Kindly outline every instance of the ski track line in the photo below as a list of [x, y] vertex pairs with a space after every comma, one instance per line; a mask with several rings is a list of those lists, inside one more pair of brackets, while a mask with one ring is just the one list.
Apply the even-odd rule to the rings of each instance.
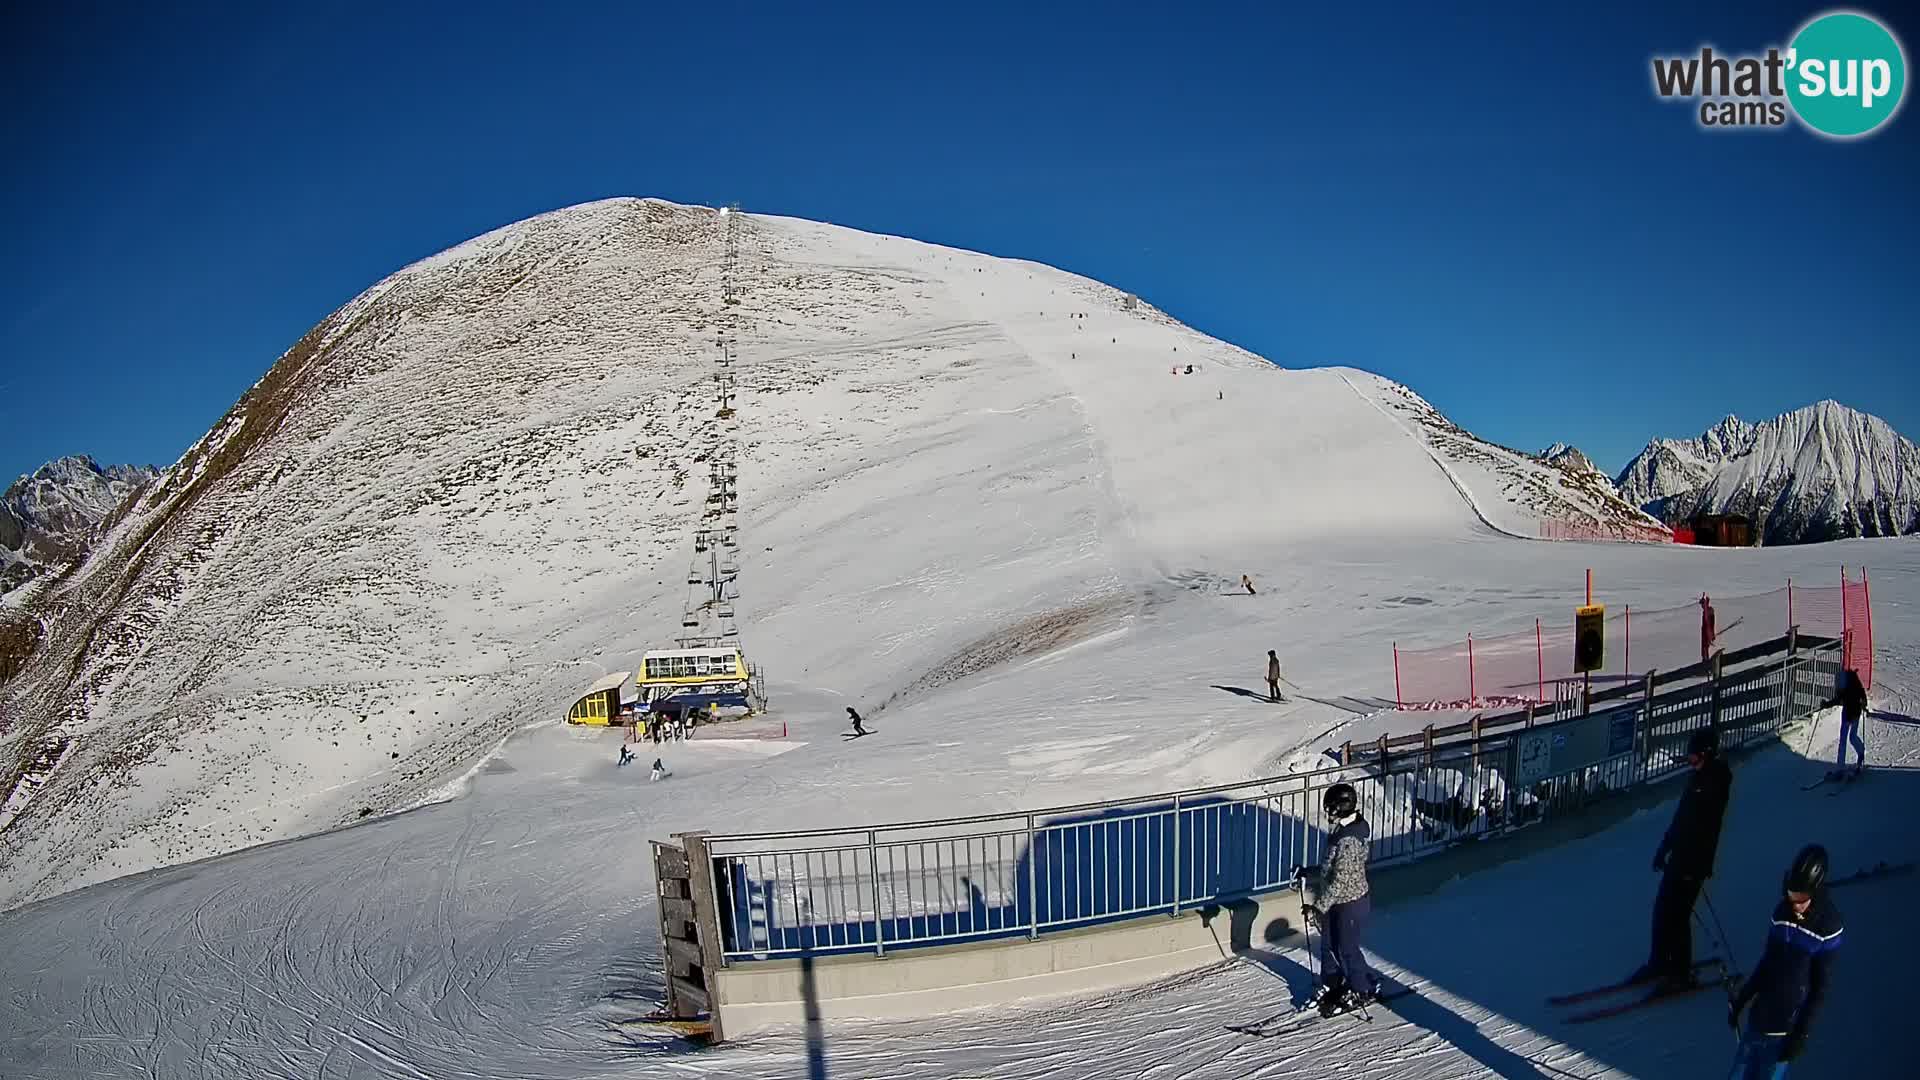
[[1355, 395], [1377, 411], [1418, 446], [1435, 465], [1451, 484], [1482, 525], [1498, 534], [1516, 539], [1538, 540], [1503, 528], [1491, 521], [1462, 480], [1441, 458], [1425, 438], [1415, 433], [1377, 401], [1365, 394], [1343, 373], [1337, 375]]

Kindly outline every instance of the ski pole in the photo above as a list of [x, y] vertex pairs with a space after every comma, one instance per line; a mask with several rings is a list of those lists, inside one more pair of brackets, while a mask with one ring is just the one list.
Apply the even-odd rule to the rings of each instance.
[[1703, 881], [1702, 886], [1702, 896], [1705, 900], [1722, 943], [1723, 950], [1727, 958], [1730, 970], [1738, 970], [1739, 966], [1731, 948], [1731, 944], [1711, 899], [1710, 892]]

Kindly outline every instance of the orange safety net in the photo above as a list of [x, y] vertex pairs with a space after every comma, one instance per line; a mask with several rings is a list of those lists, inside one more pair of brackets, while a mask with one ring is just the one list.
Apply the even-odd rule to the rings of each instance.
[[[1603, 668], [1591, 676], [1598, 687], [1642, 678], [1650, 671], [1671, 671], [1702, 662], [1717, 650], [1736, 651], [1780, 637], [1796, 624], [1803, 634], [1843, 639], [1846, 666], [1853, 667], [1870, 687], [1872, 664], [1871, 606], [1864, 570], [1860, 580], [1820, 588], [1793, 584], [1759, 595], [1707, 598], [1713, 615], [1710, 624], [1700, 602], [1645, 611], [1625, 606], [1608, 614]], [[1574, 624], [1570, 612], [1522, 632], [1486, 637], [1471, 634], [1459, 642], [1421, 649], [1394, 649], [1396, 700], [1402, 708], [1460, 708], [1548, 702], [1559, 681], [1580, 678], [1574, 671]]]

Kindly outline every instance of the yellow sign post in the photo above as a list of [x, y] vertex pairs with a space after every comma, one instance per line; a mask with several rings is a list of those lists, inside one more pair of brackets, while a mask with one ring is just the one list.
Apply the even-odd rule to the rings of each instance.
[[1591, 672], [1603, 670], [1605, 654], [1604, 605], [1590, 604], [1576, 608], [1575, 649], [1575, 670], [1583, 674], [1583, 693], [1581, 712], [1585, 716], [1590, 712], [1591, 690]]
[[1576, 609], [1576, 624], [1574, 670], [1581, 673], [1589, 673], [1603, 669], [1605, 656], [1604, 605], [1586, 605]]

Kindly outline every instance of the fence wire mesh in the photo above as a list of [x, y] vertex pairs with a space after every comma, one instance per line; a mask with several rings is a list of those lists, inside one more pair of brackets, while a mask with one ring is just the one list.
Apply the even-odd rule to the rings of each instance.
[[[1642, 679], [1649, 671], [1671, 671], [1704, 661], [1715, 651], [1739, 651], [1781, 636], [1796, 624], [1802, 633], [1844, 641], [1846, 666], [1856, 669], [1870, 689], [1873, 653], [1870, 597], [1864, 571], [1857, 582], [1841, 575], [1841, 584], [1816, 587], [1793, 583], [1772, 592], [1737, 597], [1708, 597], [1708, 608], [1698, 602], [1651, 610], [1623, 607], [1607, 612], [1605, 664], [1591, 678], [1596, 690]], [[1581, 677], [1574, 670], [1574, 625], [1570, 614], [1550, 620], [1538, 620], [1532, 629], [1500, 635], [1469, 634], [1456, 642], [1417, 650], [1393, 646], [1396, 700], [1402, 708], [1455, 709], [1511, 706], [1554, 701], [1554, 685]]]

